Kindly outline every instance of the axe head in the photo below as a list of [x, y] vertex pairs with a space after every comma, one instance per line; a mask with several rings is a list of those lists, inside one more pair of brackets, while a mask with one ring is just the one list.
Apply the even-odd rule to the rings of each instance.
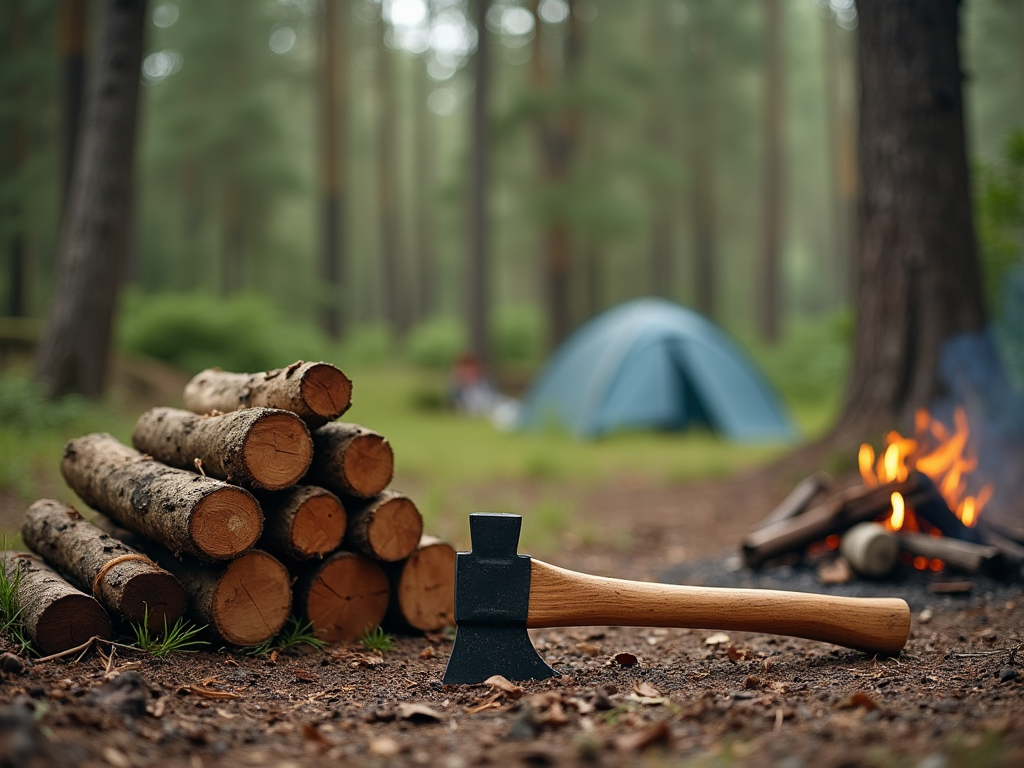
[[471, 551], [458, 553], [456, 560], [455, 585], [455, 618], [458, 633], [442, 681], [446, 684], [469, 684], [482, 682], [492, 675], [499, 674], [511, 680], [544, 679], [557, 674], [539, 655], [529, 639], [526, 628], [529, 601], [531, 564], [529, 556], [517, 553], [522, 518], [517, 515], [476, 513], [470, 515]]

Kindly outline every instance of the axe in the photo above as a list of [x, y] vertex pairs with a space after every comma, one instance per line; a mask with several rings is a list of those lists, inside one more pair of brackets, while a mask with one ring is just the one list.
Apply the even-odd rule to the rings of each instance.
[[457, 554], [455, 578], [455, 616], [457, 634], [443, 679], [444, 684], [480, 683], [496, 673], [513, 680], [544, 679], [557, 674], [539, 655], [528, 637], [527, 628], [570, 626], [627, 626], [695, 628], [763, 632], [828, 642], [868, 652], [897, 654], [909, 637], [910, 614], [907, 602], [896, 598], [864, 599], [772, 590], [713, 588], [658, 584], [599, 577], [566, 570], [517, 553], [521, 523], [519, 515], [475, 513], [470, 515], [472, 550]]

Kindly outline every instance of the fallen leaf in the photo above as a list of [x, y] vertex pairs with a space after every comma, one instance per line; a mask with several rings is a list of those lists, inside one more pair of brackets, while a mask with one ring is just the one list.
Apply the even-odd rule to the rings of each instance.
[[397, 715], [399, 719], [410, 720], [416, 722], [439, 721], [443, 720], [443, 715], [425, 704], [413, 703], [400, 703], [397, 707]]
[[420, 658], [425, 660], [428, 659], [433, 658], [436, 654], [435, 648], [432, 646], [428, 646], [422, 650], [420, 654]]
[[318, 682], [319, 678], [315, 675], [299, 667], [293, 667], [291, 671], [297, 679], [306, 682]]
[[401, 750], [399, 743], [393, 739], [388, 737], [372, 738], [368, 745], [370, 753], [383, 757], [392, 757], [398, 755]]
[[595, 704], [578, 697], [569, 699], [567, 703], [575, 707], [582, 716], [594, 712], [596, 708]]
[[576, 650], [583, 655], [585, 655], [593, 658], [601, 654], [601, 646], [590, 643], [582, 642], [575, 645]]
[[665, 721], [659, 721], [647, 727], [629, 734], [624, 734], [614, 739], [614, 747], [621, 752], [630, 752], [641, 751], [656, 743], [668, 744], [671, 740], [671, 734]]
[[625, 652], [614, 655], [614, 660], [619, 664], [623, 666], [635, 666], [639, 664], [639, 659], [633, 654]]
[[304, 738], [315, 743], [324, 744], [328, 743], [326, 739], [315, 724], [307, 722], [302, 724], [301, 728], [301, 732]]
[[761, 687], [762, 682], [757, 676], [751, 675], [745, 679], [744, 684], [744, 688], [750, 690], [757, 689]]
[[727, 634], [719, 632], [710, 636], [705, 639], [705, 644], [711, 646], [724, 644], [730, 642], [730, 638]]
[[501, 704], [499, 700], [503, 694], [499, 691], [480, 703], [464, 709], [467, 714], [475, 714], [484, 710], [494, 708], [500, 708]]
[[520, 686], [516, 685], [501, 675], [494, 675], [483, 682], [492, 688], [502, 692], [508, 694], [510, 698], [517, 699], [523, 695], [524, 689]]
[[556, 727], [564, 725], [568, 723], [568, 718], [560, 702], [555, 700], [542, 714], [538, 715], [537, 722], [541, 724]]
[[203, 698], [214, 699], [239, 699], [240, 695], [232, 692], [216, 690], [199, 686], [189, 685], [183, 687], [183, 690]]
[[865, 709], [870, 712], [878, 709], [879, 705], [867, 694], [863, 692], [858, 692], [853, 694], [847, 699], [835, 705], [837, 709], [852, 709], [860, 707]]
[[726, 650], [728, 656], [731, 661], [736, 662], [743, 660], [747, 660], [751, 659], [753, 655], [751, 649], [738, 649], [734, 646], [730, 645]]
[[112, 747], [106, 747], [102, 750], [102, 754], [107, 763], [116, 768], [131, 768], [131, 762], [125, 754]]
[[221, 708], [216, 708], [215, 710], [217, 714], [221, 717], [225, 719], [233, 719], [239, 716], [235, 713], [232, 713], [225, 709]]
[[661, 692], [659, 691], [652, 685], [646, 681], [635, 681], [633, 685], [633, 692], [639, 696], [649, 698], [656, 698], [661, 696]]

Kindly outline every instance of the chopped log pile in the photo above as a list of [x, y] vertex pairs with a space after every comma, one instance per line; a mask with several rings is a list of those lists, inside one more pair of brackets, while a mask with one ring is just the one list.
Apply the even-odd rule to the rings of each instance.
[[190, 411], [156, 407], [139, 416], [129, 448], [107, 433], [75, 438], [66, 444], [60, 469], [69, 487], [98, 514], [91, 522], [73, 507], [54, 500], [37, 500], [24, 515], [22, 539], [37, 554], [4, 552], [0, 566], [18, 585], [17, 598], [25, 628], [41, 653], [58, 653], [96, 636], [110, 638], [114, 622], [139, 625], [146, 619], [154, 633], [171, 626], [184, 614], [219, 639], [236, 646], [256, 646], [276, 636], [292, 613], [326, 642], [353, 642], [382, 623], [404, 631], [436, 631], [454, 622], [454, 551], [448, 544], [423, 536], [423, 520], [412, 499], [390, 488], [395, 460], [389, 442], [379, 434], [358, 424], [330, 423], [350, 407], [352, 382], [333, 365], [298, 362], [286, 368], [253, 375], [204, 370], [187, 385], [183, 399]]

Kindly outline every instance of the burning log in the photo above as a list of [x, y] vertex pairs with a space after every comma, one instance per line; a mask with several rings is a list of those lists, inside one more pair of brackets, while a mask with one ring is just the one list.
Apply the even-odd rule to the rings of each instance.
[[911, 473], [907, 480], [870, 488], [860, 486], [835, 494], [821, 504], [794, 518], [778, 522], [749, 534], [742, 543], [742, 552], [746, 565], [753, 568], [772, 558], [791, 552], [803, 550], [808, 545], [821, 540], [832, 534], [841, 534], [859, 523], [874, 520], [885, 515], [890, 508], [892, 493], [899, 493], [909, 500], [915, 492], [924, 488], [920, 473]]
[[367, 498], [377, 495], [387, 487], [393, 476], [394, 458], [391, 446], [381, 435], [356, 424], [332, 423], [313, 431], [314, 455], [308, 478], [309, 482], [323, 486], [339, 494]]
[[311, 430], [336, 419], [349, 409], [351, 401], [352, 383], [344, 373], [330, 363], [298, 361], [286, 368], [251, 374], [225, 372], [215, 368], [202, 371], [189, 382], [184, 391], [184, 408], [202, 415], [214, 411], [229, 412], [242, 408], [263, 407], [291, 411], [304, 420]]
[[261, 540], [262, 547], [291, 560], [300, 561], [322, 556], [334, 550], [341, 544], [346, 528], [346, 511], [338, 497], [326, 490], [316, 486], [300, 485], [284, 491], [261, 493], [258, 498], [265, 517], [264, 531]]
[[385, 620], [391, 626], [422, 631], [436, 631], [454, 622], [454, 574], [456, 553], [453, 547], [433, 537], [423, 536], [415, 551], [404, 561], [384, 565], [390, 584], [391, 595]]
[[287, 411], [265, 408], [251, 408], [215, 416], [201, 416], [183, 410], [160, 407], [145, 412], [137, 421], [132, 438], [134, 447], [158, 460], [182, 469], [194, 469], [200, 461], [203, 473], [242, 486], [265, 490], [280, 490], [295, 484], [305, 473], [311, 463], [313, 447], [307, 427], [296, 415]]
[[108, 434], [98, 433], [71, 440], [66, 444], [61, 469], [65, 481], [88, 505], [112, 517], [125, 527], [156, 541], [176, 553], [184, 552], [206, 561], [230, 559], [249, 549], [259, 537], [262, 527], [262, 513], [254, 497], [243, 489], [190, 472], [165, 466], [120, 443]]
[[186, 601], [183, 588], [174, 577], [147, 557], [118, 541], [82, 517], [74, 508], [54, 500], [38, 500], [27, 511], [20, 531], [27, 546], [39, 554], [75, 586], [94, 595], [107, 610], [139, 625], [148, 617], [149, 628], [155, 631], [172, 624], [184, 613]]
[[387, 561], [398, 561], [407, 558], [415, 551], [423, 534], [423, 523], [421, 515], [413, 502], [407, 497], [394, 491], [387, 490], [370, 499], [361, 500], [355, 499], [345, 500], [348, 513], [348, 523], [345, 539], [346, 546], [376, 560]]
[[321, 562], [301, 570], [295, 586], [295, 600], [299, 615], [310, 622], [316, 635], [327, 642], [352, 642], [379, 625], [385, 614], [389, 596], [388, 578], [378, 564], [358, 554], [341, 550]]
[[854, 571], [860, 575], [875, 578], [887, 575], [895, 566], [898, 561], [900, 548], [895, 536], [881, 525], [873, 522], [864, 522], [856, 525], [843, 536], [840, 546], [840, 553], [847, 561]]
[[781, 521], [790, 519], [804, 512], [815, 498], [830, 487], [832, 479], [827, 473], [817, 472], [799, 482], [786, 497], [760, 524], [758, 528], [764, 528]]
[[113, 636], [109, 616], [95, 599], [72, 586], [40, 558], [29, 553], [8, 551], [0, 553], [0, 566], [10, 581], [18, 581], [13, 600], [20, 609], [19, 619], [41, 655], [50, 655], [78, 646], [95, 636], [108, 640]]
[[960, 540], [945, 536], [938, 537], [919, 533], [904, 533], [899, 536], [899, 543], [903, 550], [916, 557], [922, 557], [931, 560], [940, 559], [946, 566], [970, 573], [984, 572], [990, 575], [996, 575], [1002, 570], [1005, 564], [1003, 557], [997, 548]]
[[918, 520], [923, 520], [940, 531], [943, 537], [949, 537], [975, 543], [980, 543], [980, 534], [976, 528], [967, 526], [952, 512], [934, 484], [926, 475], [916, 472], [920, 490], [915, 493], [913, 500], [908, 499], [906, 503]]

